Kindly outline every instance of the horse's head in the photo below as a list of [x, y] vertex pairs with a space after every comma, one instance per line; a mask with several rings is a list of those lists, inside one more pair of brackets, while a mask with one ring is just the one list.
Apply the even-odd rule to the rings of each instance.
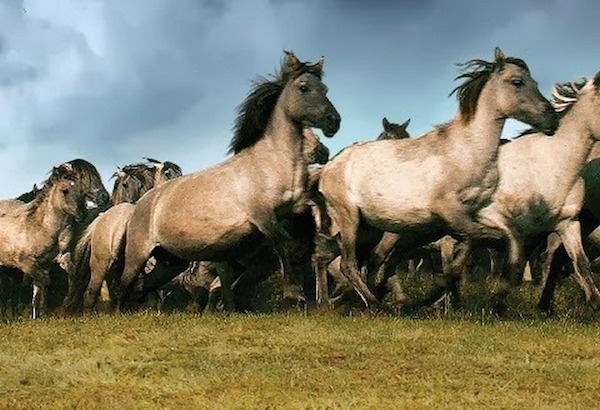
[[154, 170], [154, 186], [157, 186], [169, 180], [182, 176], [182, 171], [180, 167], [176, 164], [172, 162], [168, 161], [162, 162], [158, 160], [148, 157], [144, 157], [147, 161], [153, 164]]
[[86, 197], [86, 193], [82, 186], [81, 182], [77, 181], [75, 175], [66, 176], [56, 181], [51, 188], [52, 193], [51, 196], [52, 205], [66, 214], [74, 217], [75, 221], [79, 222], [83, 221], [87, 214]]
[[476, 59], [460, 64], [466, 71], [456, 79], [465, 79], [464, 83], [453, 90], [451, 94], [456, 92], [459, 101], [461, 116], [465, 122], [470, 122], [475, 115], [478, 106], [484, 104], [493, 104], [499, 118], [513, 118], [533, 126], [547, 133], [553, 133], [558, 125], [558, 118], [550, 102], [540, 93], [537, 83], [532, 77], [527, 65], [522, 59], [513, 57], [506, 57], [500, 49], [496, 48], [493, 62]]
[[134, 203], [144, 194], [154, 186], [154, 167], [146, 164], [133, 164], [118, 169], [111, 178], [115, 178], [111, 199], [112, 206], [123, 202]]
[[85, 194], [86, 200], [92, 202], [94, 206], [103, 207], [107, 206], [110, 198], [108, 193], [102, 182], [101, 176], [93, 164], [85, 160], [79, 158], [67, 162], [58, 167], [59, 172], [67, 172], [72, 174], [72, 178], [81, 185], [81, 188]]
[[390, 122], [385, 117], [382, 119], [383, 131], [378, 137], [377, 140], [381, 140], [394, 139], [394, 140], [401, 139], [410, 138], [410, 135], [406, 129], [410, 122], [410, 118], [402, 124]]
[[303, 128], [304, 144], [304, 150], [303, 155], [305, 160], [307, 164], [325, 164], [329, 159], [329, 149], [323, 144], [321, 142], [317, 135], [309, 128]]
[[286, 52], [286, 58], [283, 69], [284, 88], [280, 97], [284, 103], [284, 109], [291, 119], [307, 127], [313, 127], [321, 129], [326, 137], [332, 137], [339, 130], [341, 118], [338, 112], [327, 97], [328, 88], [321, 82], [324, 62], [323, 58], [314, 64], [301, 63], [292, 52]]

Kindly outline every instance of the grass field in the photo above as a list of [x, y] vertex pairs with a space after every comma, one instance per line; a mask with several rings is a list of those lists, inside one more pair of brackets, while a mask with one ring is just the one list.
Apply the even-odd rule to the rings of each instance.
[[571, 320], [515, 320], [444, 318], [342, 317], [331, 313], [305, 315], [298, 313], [258, 315], [204, 316], [185, 314], [140, 313], [135, 315], [104, 315], [66, 319], [23, 320], [0, 326], [0, 408], [248, 408], [334, 409], [339, 408], [456, 408], [472, 407], [515, 408], [596, 408], [600, 402], [600, 328], [592, 323], [581, 323]]
[[[492, 282], [463, 283], [462, 308], [443, 316], [436, 312], [422, 313], [417, 317], [372, 316], [351, 312], [275, 312], [265, 303], [260, 314], [209, 315], [144, 313], [132, 315], [100, 315], [69, 318], [20, 319], [0, 325], [0, 409], [22, 408], [179, 409], [272, 409], [511, 408], [598, 408], [600, 401], [600, 352], [598, 316], [585, 306], [577, 288], [569, 280], [557, 292], [555, 318], [545, 319], [535, 309], [540, 287], [528, 285], [510, 295], [508, 318], [503, 320], [487, 313]], [[409, 294], [417, 296], [428, 288], [422, 279], [403, 283]]]

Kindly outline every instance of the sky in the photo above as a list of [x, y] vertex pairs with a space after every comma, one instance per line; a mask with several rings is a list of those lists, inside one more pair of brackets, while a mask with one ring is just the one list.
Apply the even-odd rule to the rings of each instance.
[[[447, 94], [458, 84], [453, 80], [459, 73], [455, 64], [473, 58], [492, 60], [495, 45], [508, 55], [525, 59], [544, 96], [549, 97], [553, 83], [594, 75], [600, 68], [598, 22], [600, 3], [594, 0], [409, 0], [403, 1], [311, 0], [0, 0], [0, 198], [14, 198], [44, 180], [53, 166], [75, 158], [85, 158], [97, 167], [109, 192], [113, 184], [109, 179], [118, 166], [141, 161], [144, 156], [177, 162], [186, 174], [198, 171], [225, 160], [238, 104], [244, 100], [253, 79], [272, 73], [280, 66], [284, 50], [292, 50], [303, 61], [316, 61], [324, 55], [327, 94], [342, 116], [342, 126], [334, 138], [321, 140], [335, 153], [353, 142], [373, 139], [380, 133], [382, 116], [399, 123], [411, 118], [408, 130], [415, 137], [454, 117], [458, 103]], [[515, 121], [508, 121], [503, 134], [508, 137], [527, 127]]]

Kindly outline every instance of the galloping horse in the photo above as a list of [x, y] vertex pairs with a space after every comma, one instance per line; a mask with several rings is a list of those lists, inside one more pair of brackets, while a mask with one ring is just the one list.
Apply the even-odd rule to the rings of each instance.
[[331, 236], [339, 235], [342, 259], [341, 268], [367, 306], [379, 303], [359, 275], [356, 254], [356, 242], [365, 227], [398, 235], [392, 245], [408, 250], [453, 233], [468, 239], [475, 230], [474, 214], [489, 203], [498, 183], [497, 156], [500, 137], [506, 118], [514, 118], [547, 131], [553, 131], [557, 124], [556, 115], [550, 103], [540, 93], [525, 62], [517, 58], [507, 57], [497, 48], [494, 61], [472, 60], [464, 64], [466, 71], [457, 78], [466, 80], [452, 92], [457, 92], [460, 110], [453, 120], [418, 138], [376, 141], [352, 145], [333, 158], [324, 168], [320, 180], [319, 188], [325, 199], [328, 213], [332, 221]]
[[[280, 259], [285, 282], [291, 270], [287, 248], [287, 235], [279, 223], [280, 218], [290, 215], [298, 200], [302, 200], [307, 181], [308, 171], [302, 154], [304, 145], [303, 128], [307, 126], [320, 128], [326, 136], [332, 137], [340, 127], [340, 116], [326, 96], [327, 88], [321, 81], [323, 60], [313, 64], [300, 62], [293, 53], [287, 51], [281, 74], [273, 79], [263, 79], [255, 83], [251, 92], [240, 108], [230, 149], [235, 154], [224, 162], [211, 168], [167, 182], [144, 196], [138, 203], [128, 224], [125, 254], [125, 265], [119, 294], [120, 308], [124, 306], [132, 283], [138, 276], [151, 254], [179, 265], [170, 279], [184, 269], [188, 260], [226, 261], [252, 247], [258, 237], [270, 240]], [[226, 262], [220, 272], [224, 302], [227, 309], [233, 308], [230, 265]]]

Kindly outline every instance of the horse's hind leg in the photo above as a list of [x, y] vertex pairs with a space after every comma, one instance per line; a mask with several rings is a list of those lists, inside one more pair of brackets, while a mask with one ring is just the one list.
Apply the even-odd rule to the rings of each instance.
[[134, 283], [142, 273], [144, 267], [145, 267], [150, 255], [149, 251], [133, 243], [128, 239], [125, 250], [125, 260], [124, 269], [121, 278], [115, 280], [114, 294], [115, 296], [115, 306], [120, 311], [126, 310], [126, 306], [130, 301], [133, 307], [138, 307], [141, 300], [141, 295], [135, 293]]
[[341, 254], [341, 268], [342, 272], [348, 279], [367, 307], [377, 306], [379, 302], [361, 278], [359, 272], [356, 251], [356, 244], [359, 222], [358, 210], [346, 212], [343, 219], [344, 224], [338, 224], [339, 230], [339, 243]]
[[97, 305], [101, 290], [102, 285], [104, 281], [115, 268], [113, 260], [101, 260], [92, 256], [90, 263], [90, 268], [91, 272], [90, 279], [86, 290], [84, 294], [84, 301], [83, 303], [85, 311], [90, 311], [97, 309]]
[[578, 221], [567, 220], [562, 222], [558, 226], [557, 231], [560, 236], [566, 251], [573, 262], [575, 277], [577, 282], [584, 292], [587, 302], [596, 310], [600, 310], [600, 293], [591, 275], [590, 263], [584, 251], [581, 236], [581, 229]]

